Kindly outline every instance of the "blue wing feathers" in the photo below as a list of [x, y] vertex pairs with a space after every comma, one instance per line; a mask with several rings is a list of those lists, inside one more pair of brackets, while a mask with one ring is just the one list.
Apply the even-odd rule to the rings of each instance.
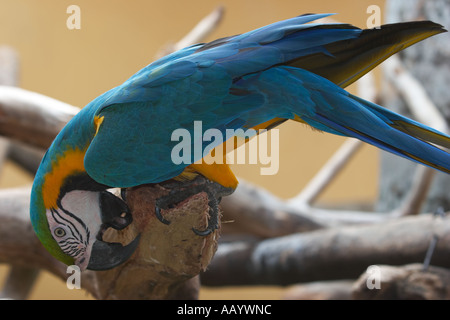
[[[421, 128], [426, 131], [438, 134], [445, 140], [450, 139], [450, 137], [433, 129], [383, 108], [375, 104], [354, 96], [327, 80], [304, 70], [287, 67], [279, 67], [275, 72], [285, 73], [288, 68], [291, 75], [296, 75], [299, 80], [298, 85], [306, 88], [311, 100], [309, 103], [292, 104], [290, 108], [297, 115], [312, 126], [322, 130], [357, 138], [385, 150], [414, 161], [420, 162], [446, 172], [450, 173], [450, 154], [425, 141], [397, 128], [396, 122], [401, 121]], [[297, 96], [296, 89], [290, 96]], [[288, 92], [284, 92], [285, 97], [290, 94]], [[292, 102], [285, 98], [287, 104]], [[279, 101], [281, 96], [275, 97]]]
[[[98, 109], [116, 103], [122, 103], [140, 101], [148, 101], [155, 100], [161, 93], [157, 90], [150, 90], [162, 85], [187, 78], [191, 81], [196, 81], [199, 74], [208, 76], [214, 73], [225, 73], [230, 80], [269, 68], [275, 65], [283, 64], [298, 57], [314, 53], [327, 52], [323, 45], [357, 37], [361, 33], [360, 29], [345, 24], [332, 26], [342, 26], [334, 28], [316, 28], [317, 24], [303, 24], [329, 15], [328, 13], [318, 15], [306, 15], [275, 23], [238, 36], [231, 37], [217, 45], [210, 46], [201, 44], [185, 48], [159, 60], [142, 69], [123, 84], [112, 90], [105, 101], [97, 100]], [[197, 77], [188, 78], [196, 73]], [[202, 50], [204, 46], [209, 49]]]
[[[109, 91], [89, 104], [89, 108], [95, 109], [95, 114], [106, 117], [91, 144], [85, 158], [86, 171], [98, 181], [108, 185], [125, 187], [144, 183], [157, 182], [174, 177], [182, 171], [186, 165], [174, 165], [170, 158], [170, 150], [176, 142], [170, 142], [171, 133], [178, 128], [185, 128], [192, 133], [194, 121], [202, 120], [203, 129], [250, 128], [274, 118], [292, 119], [299, 115], [305, 122], [318, 129], [340, 135], [355, 137], [401, 156], [430, 165], [446, 172], [450, 171], [449, 154], [424, 141], [431, 137], [432, 142], [449, 139], [436, 131], [351, 95], [332, 82], [318, 75], [290, 65], [296, 59], [318, 53], [332, 56], [325, 48], [331, 43], [358, 38], [363, 30], [350, 25], [342, 24], [323, 25], [306, 23], [329, 15], [306, 15], [279, 22], [242, 34], [188, 47], [156, 61], [139, 71], [123, 84]], [[111, 148], [120, 139], [133, 139], [133, 143], [127, 143]], [[408, 134], [408, 130], [415, 132], [416, 136]]]

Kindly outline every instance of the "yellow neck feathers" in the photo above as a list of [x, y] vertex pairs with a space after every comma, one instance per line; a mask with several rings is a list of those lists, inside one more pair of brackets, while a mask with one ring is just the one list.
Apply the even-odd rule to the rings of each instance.
[[44, 176], [44, 181], [42, 191], [44, 204], [46, 208], [56, 208], [59, 195], [65, 180], [68, 176], [85, 171], [84, 164], [84, 157], [87, 149], [82, 150], [78, 149], [69, 149], [62, 155], [53, 160], [51, 166], [52, 169]]

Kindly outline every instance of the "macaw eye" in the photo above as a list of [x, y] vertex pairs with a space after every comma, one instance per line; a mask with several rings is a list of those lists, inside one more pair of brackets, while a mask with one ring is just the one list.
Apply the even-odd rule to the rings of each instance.
[[54, 232], [55, 236], [60, 237], [62, 237], [66, 235], [66, 231], [63, 228], [59, 227], [55, 229]]

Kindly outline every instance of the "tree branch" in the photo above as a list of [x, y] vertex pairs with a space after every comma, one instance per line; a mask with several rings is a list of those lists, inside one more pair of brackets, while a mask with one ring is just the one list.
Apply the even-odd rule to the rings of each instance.
[[423, 270], [421, 264], [412, 264], [398, 267], [383, 265], [379, 266], [378, 274], [381, 276], [378, 284], [380, 288], [370, 290], [367, 285], [368, 281], [371, 282], [375, 280], [368, 277], [372, 277], [371, 273], [363, 273], [353, 286], [352, 298], [359, 300], [431, 300], [450, 300], [450, 270], [437, 267], [432, 267], [426, 271]]
[[0, 126], [0, 134], [7, 137], [21, 141], [30, 145], [47, 149], [55, 137], [63, 127], [80, 109], [49, 97], [23, 89], [6, 86], [0, 86], [0, 111], [2, 122], [2, 126]]
[[39, 273], [39, 269], [33, 268], [16, 266], [12, 266], [10, 270], [5, 283], [3, 289], [0, 293], [0, 299], [7, 299], [22, 300], [27, 299], [31, 291]]
[[450, 247], [450, 219], [447, 215], [438, 225], [431, 215], [424, 215], [392, 220], [372, 225], [351, 226], [319, 230], [312, 232], [291, 235], [262, 241], [226, 243], [221, 244], [212, 262], [205, 273], [201, 277], [202, 284], [212, 286], [235, 285], [286, 285], [312, 281], [356, 278], [371, 264], [388, 264], [397, 265], [423, 261], [430, 241], [434, 233], [439, 234], [439, 238], [432, 261], [433, 265], [450, 268], [450, 260], [448, 254]]
[[[443, 132], [448, 134], [449, 130], [446, 120], [428, 95], [424, 88], [403, 65], [401, 61], [397, 56], [393, 56], [384, 63], [383, 66], [387, 80], [391, 83], [404, 99], [409, 109], [418, 121]], [[393, 211], [393, 215], [398, 217], [408, 215], [418, 214], [430, 188], [436, 171], [427, 167], [417, 166], [414, 175], [413, 183], [411, 188], [408, 192], [399, 208]]]
[[345, 166], [352, 157], [360, 148], [363, 145], [362, 141], [348, 138], [343, 144], [333, 155], [314, 177], [310, 181], [300, 194], [290, 200], [290, 205], [298, 207], [306, 207], [311, 205]]
[[160, 58], [173, 52], [182, 49], [191, 45], [196, 44], [201, 42], [215, 30], [222, 20], [225, 10], [223, 6], [218, 6], [209, 14], [205, 17], [187, 34], [180, 40], [177, 43], [168, 45], [156, 54], [156, 58]]
[[410, 109], [416, 119], [422, 123], [443, 132], [448, 132], [448, 126], [440, 111], [434, 104], [419, 81], [412, 76], [403, 65], [398, 56], [393, 56], [384, 62], [383, 65], [387, 80], [395, 87], [405, 100], [409, 109]]

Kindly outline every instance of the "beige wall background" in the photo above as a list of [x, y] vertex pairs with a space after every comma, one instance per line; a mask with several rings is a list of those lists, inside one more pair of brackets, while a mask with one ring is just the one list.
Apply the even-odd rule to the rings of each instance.
[[[141, 68], [152, 62], [157, 51], [169, 43], [178, 41], [202, 18], [219, 5], [224, 5], [226, 12], [220, 27], [207, 40], [244, 32], [277, 21], [305, 13], [339, 13], [333, 18], [365, 28], [369, 15], [366, 8], [371, 5], [378, 5], [383, 9], [384, 0], [319, 0], [315, 1], [285, 0], [194, 0], [187, 1], [137, 0], [128, 1], [122, 0], [0, 0], [0, 45], [14, 46], [20, 57], [20, 87], [41, 93], [74, 105], [82, 107], [97, 96], [124, 81]], [[234, 171], [238, 176], [266, 188], [280, 197], [289, 198], [298, 193], [342, 143], [343, 138], [313, 131], [297, 123], [285, 123], [280, 128], [280, 169], [276, 175], [261, 177], [258, 165], [234, 165]], [[323, 202], [374, 201], [377, 192], [378, 150], [366, 145], [319, 200]], [[81, 290], [68, 290], [63, 282], [43, 272], [31, 297], [35, 299], [81, 299], [90, 298]], [[267, 290], [229, 288], [225, 290], [208, 289], [202, 290], [201, 298], [278, 298], [281, 292], [278, 288]], [[33, 178], [8, 161], [0, 173], [0, 188], [6, 188], [30, 184]], [[81, 9], [81, 30], [69, 30], [66, 26], [67, 6], [77, 4]], [[8, 267], [0, 265], [0, 287]], [[354, 86], [348, 90], [355, 92]]]

